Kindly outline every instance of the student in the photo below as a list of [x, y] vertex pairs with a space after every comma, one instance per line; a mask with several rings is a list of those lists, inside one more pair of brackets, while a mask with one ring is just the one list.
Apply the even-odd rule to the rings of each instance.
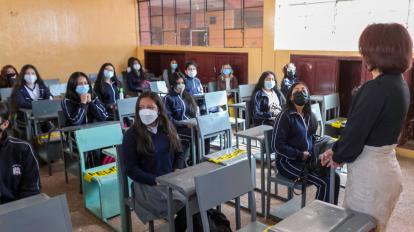
[[69, 78], [65, 97], [62, 103], [62, 109], [65, 116], [67, 120], [67, 125], [65, 126], [80, 125], [100, 121], [104, 121], [108, 119], [108, 114], [105, 107], [97, 96], [93, 92], [91, 86], [91, 82], [85, 73], [81, 72], [74, 72]]
[[20, 75], [17, 82], [14, 86], [12, 93], [12, 98], [17, 109], [21, 108], [26, 109], [32, 109], [32, 101], [47, 99], [52, 99], [52, 96], [48, 87], [44, 83], [38, 71], [33, 65], [28, 64], [23, 66], [20, 72]]
[[129, 90], [136, 93], [150, 90], [150, 86], [143, 68], [141, 64], [140, 60], [134, 57], [130, 57], [128, 60], [127, 77], [127, 83]]
[[0, 74], [0, 88], [12, 88], [16, 82], [18, 74], [18, 73], [15, 67], [11, 65], [6, 65], [2, 67]]
[[262, 73], [256, 85], [252, 95], [253, 97], [253, 121], [256, 126], [265, 124], [273, 126], [274, 122], [274, 118], [280, 113], [286, 101], [286, 100], [282, 93], [277, 89], [276, 78], [275, 74], [271, 71], [267, 71]]
[[34, 195], [39, 194], [41, 190], [40, 187], [39, 168], [34, 151], [29, 143], [12, 137], [8, 135], [6, 130], [9, 125], [9, 112], [5, 103], [0, 102], [0, 180], [0, 204], [2, 204], [17, 200]]
[[94, 90], [97, 96], [101, 101], [104, 105], [109, 116], [111, 120], [115, 119], [115, 110], [116, 102], [119, 98], [119, 88], [121, 88], [121, 85], [116, 76], [115, 67], [110, 63], [106, 63], [101, 66], [98, 75], [96, 81], [95, 80]]
[[348, 173], [347, 183], [344, 201], [344, 207], [353, 210], [371, 215], [377, 220], [377, 231], [386, 231], [387, 224], [402, 191], [402, 175], [395, 151], [398, 141], [401, 129], [403, 127], [410, 104], [410, 92], [402, 74], [411, 67], [412, 61], [413, 41], [407, 29], [403, 25], [395, 24], [372, 24], [365, 28], [359, 39], [359, 51], [366, 66], [373, 76], [372, 80], [365, 82], [353, 98], [345, 128], [342, 132], [340, 137], [331, 150], [326, 151], [322, 157], [322, 164], [337, 167], [347, 163]]
[[[147, 223], [152, 216], [168, 218], [167, 201], [168, 194], [166, 186], [157, 184], [156, 177], [170, 173], [177, 169], [185, 168], [185, 158], [182, 152], [180, 141], [173, 125], [169, 120], [164, 110], [163, 104], [160, 98], [156, 93], [145, 92], [140, 95], [136, 105], [135, 120], [133, 126], [128, 129], [124, 136], [122, 145], [126, 175], [134, 181], [133, 185], [135, 209], [137, 215], [143, 223]], [[177, 213], [175, 221], [175, 231], [185, 231], [186, 226], [185, 219], [185, 210], [184, 205], [185, 197], [177, 191], [173, 191], [174, 207]]]
[[[230, 64], [226, 64], [222, 66], [220, 75], [217, 79], [217, 90], [219, 91], [224, 90], [237, 89], [238, 87], [238, 82], [237, 78], [233, 75], [233, 70]], [[236, 99], [234, 99], [234, 94], [229, 92], [227, 93], [228, 99], [228, 104], [234, 104]], [[235, 113], [233, 108], [232, 107], [229, 111], [230, 116], [234, 117]]]
[[186, 76], [185, 85], [186, 86], [185, 90], [191, 95], [203, 94], [203, 88], [201, 83], [197, 75], [197, 64], [193, 61], [188, 61], [185, 65], [186, 70], [185, 71]]
[[178, 66], [178, 65], [177, 61], [173, 59], [170, 63], [170, 67], [168, 69], [164, 69], [163, 74], [163, 79], [166, 83], [167, 86], [170, 86], [170, 81], [172, 78], [173, 74], [178, 73], [180, 73], [180, 75], [184, 75], [180, 70]]
[[[286, 105], [283, 110], [278, 116], [274, 125], [272, 140], [272, 146], [276, 155], [276, 166], [279, 173], [286, 178], [293, 180], [302, 179], [306, 161], [311, 156], [320, 154], [313, 154], [313, 137], [317, 128], [317, 121], [311, 110], [308, 88], [302, 82], [297, 82], [290, 88], [288, 92]], [[327, 202], [329, 201], [330, 180], [330, 176], [319, 176], [312, 172], [307, 175], [307, 181], [316, 186], [317, 190], [316, 195], [316, 199]], [[335, 174], [335, 204], [337, 204], [339, 189], [339, 175]]]
[[288, 64], [284, 66], [283, 70], [284, 74], [284, 77], [281, 84], [281, 90], [284, 95], [285, 96], [286, 96], [289, 89], [292, 85], [298, 81], [296, 74], [296, 68], [294, 64], [292, 63], [288, 63]]

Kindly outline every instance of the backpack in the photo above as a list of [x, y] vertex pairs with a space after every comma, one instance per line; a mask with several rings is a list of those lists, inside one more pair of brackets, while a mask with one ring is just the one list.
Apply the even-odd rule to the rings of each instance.
[[[209, 223], [210, 228], [210, 232], [231, 232], [230, 222], [229, 221], [223, 213], [215, 209], [211, 209], [207, 211], [207, 215]], [[194, 226], [194, 231], [203, 231], [203, 227], [202, 223], [201, 216], [198, 212], [193, 218]]]

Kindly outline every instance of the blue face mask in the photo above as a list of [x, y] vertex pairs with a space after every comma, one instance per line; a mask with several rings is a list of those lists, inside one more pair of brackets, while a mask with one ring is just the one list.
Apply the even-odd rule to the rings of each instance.
[[78, 95], [80, 95], [88, 93], [90, 88], [89, 89], [89, 85], [77, 85], [75, 90]]
[[175, 70], [176, 68], [177, 70], [178, 64], [177, 63], [173, 63], [172, 65], [171, 63], [171, 69]]
[[275, 81], [265, 81], [264, 84], [265, 89], [269, 90], [274, 88], [275, 84]]
[[229, 69], [225, 68], [227, 69], [223, 69], [223, 74], [226, 75], [230, 75], [232, 71], [233, 70]]

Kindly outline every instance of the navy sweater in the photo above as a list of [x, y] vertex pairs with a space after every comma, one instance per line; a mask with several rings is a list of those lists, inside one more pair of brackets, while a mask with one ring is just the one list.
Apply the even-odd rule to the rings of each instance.
[[299, 113], [294, 110], [284, 110], [277, 116], [276, 120], [272, 135], [272, 147], [276, 154], [279, 160], [283, 156], [289, 159], [298, 161], [302, 161], [304, 151], [308, 151], [312, 156], [313, 150], [313, 135], [315, 132], [310, 126], [310, 115], [305, 115], [304, 119]]
[[101, 102], [97, 96], [91, 102], [86, 104], [82, 104], [66, 98], [62, 102], [62, 109], [65, 116], [67, 120], [67, 126], [80, 125], [94, 122], [103, 121], [107, 120], [108, 114], [104, 106]]
[[200, 81], [197, 77], [192, 78], [186, 75], [185, 84], [185, 91], [186, 91], [191, 95], [199, 94], [203, 94], [203, 89], [202, 85]]
[[110, 84], [106, 82], [102, 82], [103, 88], [95, 89], [95, 92], [98, 97], [101, 101], [107, 108], [108, 105], [115, 104], [116, 104], [116, 100], [120, 99], [119, 98], [119, 95], [117, 83], [115, 82], [114, 82], [111, 84]]
[[24, 141], [8, 136], [4, 133], [3, 138], [0, 142], [0, 204], [6, 203], [40, 193], [40, 186], [39, 169], [35, 154], [30, 144]]
[[196, 112], [192, 112], [185, 101], [181, 96], [181, 95], [172, 90], [169, 94], [164, 97], [164, 106], [167, 114], [171, 122], [177, 127], [177, 121], [186, 120], [184, 119], [194, 118], [196, 114]]
[[380, 147], [386, 145], [396, 144], [407, 113], [410, 101], [410, 94], [407, 85], [403, 79], [402, 75], [388, 75], [384, 74], [379, 76], [375, 79], [367, 82], [359, 89], [352, 102], [349, 112], [346, 126], [342, 132], [340, 139], [333, 145], [333, 160], [338, 163], [349, 162], [353, 162], [361, 153], [365, 145]]
[[[263, 124], [263, 121], [272, 117], [272, 112], [270, 112], [269, 102], [269, 98], [267, 94], [262, 90], [260, 90], [255, 93], [254, 97], [253, 108], [253, 115], [254, 123], [255, 125], [259, 125]], [[279, 90], [275, 89], [272, 90], [276, 93], [276, 95], [279, 100], [280, 106], [282, 107], [284, 106], [286, 101], [284, 96], [281, 94]]]
[[149, 90], [149, 85], [144, 84], [144, 83], [147, 79], [144, 74], [141, 73], [140, 76], [134, 74], [135, 71], [132, 71], [127, 73], [127, 84], [130, 91], [137, 92], [141, 92], [147, 90]]
[[124, 163], [126, 174], [134, 181], [149, 185], [156, 185], [156, 177], [164, 175], [173, 172], [175, 168], [185, 168], [185, 158], [184, 154], [180, 152], [174, 153], [170, 151], [170, 145], [168, 136], [161, 132], [159, 127], [156, 135], [150, 132], [153, 145], [155, 150], [150, 158], [145, 158], [143, 154], [137, 151], [137, 135], [134, 127], [130, 127], [124, 135], [122, 146], [124, 158]]
[[[33, 99], [31, 98], [29, 93], [27, 89], [23, 86], [22, 87], [18, 89], [15, 93], [15, 99], [16, 105], [18, 108], [31, 109], [32, 107], [32, 103]], [[39, 89], [40, 95], [39, 100], [46, 99], [50, 99], [51, 95], [52, 96], [48, 87], [39, 84]]]

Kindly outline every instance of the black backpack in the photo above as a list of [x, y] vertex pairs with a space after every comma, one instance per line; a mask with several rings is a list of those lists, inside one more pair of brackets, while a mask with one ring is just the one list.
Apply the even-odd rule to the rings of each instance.
[[[207, 214], [210, 228], [210, 232], [231, 232], [230, 222], [229, 221], [224, 214], [219, 211], [215, 209], [211, 209], [207, 211]], [[203, 227], [201, 217], [202, 216], [198, 213], [198, 214], [194, 215], [193, 219], [194, 225], [194, 231], [203, 231]]]

